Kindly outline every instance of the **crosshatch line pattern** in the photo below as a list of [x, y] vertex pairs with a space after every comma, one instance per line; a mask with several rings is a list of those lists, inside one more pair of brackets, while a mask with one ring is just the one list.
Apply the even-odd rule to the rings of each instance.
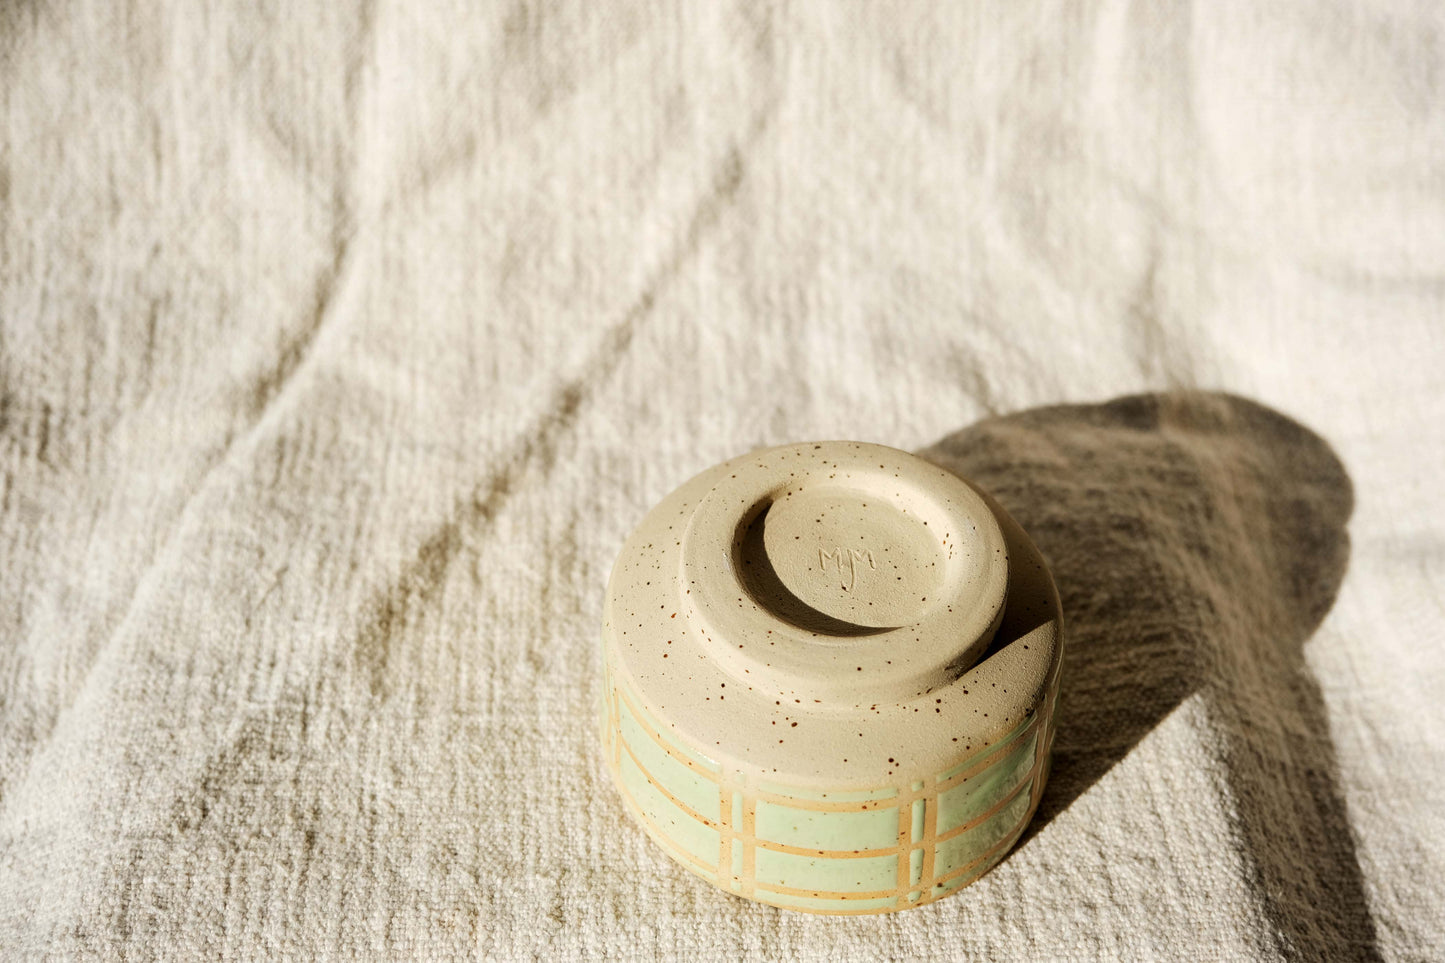
[[[666, 852], [685, 868], [738, 895], [785, 908], [817, 913], [851, 915], [882, 913], [926, 904], [969, 884], [998, 863], [1018, 839], [1034, 813], [1047, 778], [1059, 682], [1057, 665], [1040, 706], [1000, 739], [971, 753], [943, 772], [905, 788], [894, 786], [822, 795], [769, 783], [759, 784], [670, 739], [605, 659], [601, 712], [604, 755], [612, 777], [629, 811]], [[786, 816], [819, 822], [840, 818], [864, 818], [874, 830], [889, 820], [887, 843], [869, 848], [830, 849], [758, 834], [759, 807], [772, 807], [773, 823]]]

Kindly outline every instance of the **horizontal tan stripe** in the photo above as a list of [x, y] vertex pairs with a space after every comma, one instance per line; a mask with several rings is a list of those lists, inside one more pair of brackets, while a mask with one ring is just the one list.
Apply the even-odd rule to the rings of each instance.
[[[897, 847], [863, 850], [829, 850], [801, 847], [780, 843], [753, 835], [746, 824], [740, 833], [709, 819], [690, 807], [657, 781], [636, 755], [625, 739], [618, 739], [636, 767], [650, 785], [690, 817], [720, 832], [730, 845], [731, 838], [743, 839], [744, 843], [772, 851], [815, 858], [839, 859], [869, 858], [896, 855], [900, 851]], [[745, 823], [752, 822], [752, 811], [745, 813]]]
[[722, 828], [717, 821], [711, 820], [692, 809], [656, 780], [642, 764], [624, 737], [620, 741], [628, 756], [650, 785], [661, 793], [667, 799], [690, 816], [708, 827], [721, 832]]
[[[821, 812], [858, 812], [875, 811], [896, 805], [902, 807], [919, 798], [927, 798], [944, 791], [984, 771], [1013, 749], [1039, 725], [1044, 713], [1036, 711], [1025, 728], [1007, 734], [999, 746], [981, 750], [979, 761], [932, 788], [927, 787], [916, 791], [900, 792], [894, 796], [868, 800], [840, 801], [809, 800], [759, 789], [751, 793], [756, 799], [804, 811]], [[670, 743], [650, 724], [623, 687], [614, 683], [614, 691], [627, 706], [635, 722], [663, 751], [690, 769], [722, 787], [723, 783], [719, 774], [700, 765]]]
[[845, 901], [894, 897], [898, 895], [897, 890], [893, 889], [877, 891], [843, 892], [802, 889], [756, 881], [755, 885], [758, 890], [796, 896]]
[[622, 687], [618, 686], [614, 689], [628, 708], [638, 726], [661, 748], [670, 755], [694, 771], [720, 784], [720, 775], [700, 765], [670, 744], [646, 722], [644, 717]]
[[[852, 892], [810, 890], [755, 881], [756, 897], [766, 902], [766, 892], [847, 903], [865, 900], [894, 898], [893, 905], [861, 909], [823, 908], [787, 905], [782, 908], [822, 915], [877, 915], [904, 906], [919, 907], [958, 890], [961, 886], [935, 896], [933, 889], [969, 873], [981, 874], [1000, 853], [1013, 846], [1035, 813], [1036, 802], [1014, 828], [972, 861], [934, 879], [923, 878], [918, 884], [894, 890]], [[712, 880], [719, 878], [717, 869], [683, 849], [645, 813], [622, 781], [620, 768], [615, 772], [617, 785], [629, 809], [666, 851], [685, 866]], [[1035, 782], [1047, 752], [1036, 749], [1038, 756], [1030, 772], [1031, 778], [1023, 781], [986, 812], [934, 839], [925, 839], [921, 844], [930, 848], [982, 823], [1008, 805], [1024, 787]], [[758, 839], [746, 840], [764, 848], [816, 858], [860, 858], [893, 855], [903, 862], [911, 846], [901, 850], [832, 851], [807, 849]], [[689, 816], [722, 833], [714, 822], [694, 811], [654, 779], [618, 731], [616, 738], [619, 746], [626, 749], [633, 763], [655, 789]], [[816, 801], [759, 793], [782, 800], [783, 804], [803, 809], [840, 807], [844, 811], [859, 811], [858, 803], [820, 804]], [[988, 767], [994, 759], [988, 759], [947, 781], [951, 786]], [[672, 750], [668, 753], [708, 777], [715, 776]], [[670, 748], [639, 717], [639, 724], [666, 752]], [[1018, 748], [1012, 738], [1009, 745], [990, 755], [996, 757]], [[920, 899], [907, 904], [906, 894], [919, 891]], [[909, 807], [912, 799], [932, 793], [909, 793]], [[1028, 728], [1034, 728], [1040, 719], [1037, 715]], [[867, 802], [896, 802], [888, 799]], [[900, 820], [905, 806], [900, 806]], [[636, 712], [629, 699], [629, 708]]]
[[895, 847], [864, 850], [828, 850], [800, 847], [776, 842], [760, 837], [754, 837], [753, 841], [758, 847], [772, 851], [815, 858], [840, 859], [870, 858], [897, 854], [899, 850]]
[[[1013, 846], [1035, 813], [1038, 803], [1031, 799], [1031, 804], [1017, 824], [994, 844], [974, 860], [926, 883], [929, 888], [940, 885], [983, 865], [990, 859]], [[1042, 769], [1043, 760], [1048, 757], [1036, 751], [1036, 756], [1029, 780], [1018, 787], [1007, 797], [994, 807], [994, 812], [1006, 805], [1025, 784], [1031, 786], [1035, 784]], [[979, 820], [985, 819], [991, 814], [984, 814]], [[954, 835], [954, 831], [950, 829], [949, 836]]]
[[926, 785], [922, 790], [901, 792], [893, 797], [862, 801], [831, 801], [811, 800], [758, 790], [755, 796], [763, 801], [806, 811], [827, 812], [852, 812], [875, 811], [896, 806], [904, 808], [920, 797], [928, 799], [979, 774], [1019, 747], [1019, 742], [1026, 739], [1038, 728], [1040, 716], [1036, 713], [1028, 724], [1020, 730], [1005, 737], [1006, 743], [982, 751], [979, 760], [968, 768], [931, 788]]
[[633, 763], [649, 784], [691, 817], [720, 832], [729, 840], [735, 836], [760, 848], [790, 854], [816, 858], [839, 859], [865, 858], [895, 855], [900, 851], [895, 847], [855, 851], [849, 850], [829, 850], [799, 847], [749, 835], [746, 831], [738, 833], [703, 816], [680, 800], [658, 781], [642, 763], [625, 739], [619, 739]]
[[773, 804], [808, 812], [868, 812], [888, 810], [899, 804], [901, 796], [873, 800], [853, 801], [833, 801], [811, 800], [758, 790], [756, 794], [758, 799]]
[[706, 876], [717, 877], [717, 868], [705, 862], [682, 848], [650, 818], [623, 784], [619, 773], [616, 782], [628, 809], [649, 832], [648, 833], [653, 839], [663, 846], [666, 851], [675, 858], [696, 869]]
[[[787, 910], [825, 916], [845, 916], [878, 915], [894, 911], [897, 907], [897, 903], [886, 906], [857, 909], [827, 908], [802, 906], [766, 900], [765, 893], [755, 897], [761, 902]], [[922, 899], [914, 903], [907, 905], [911, 908], [933, 900]]]
[[[1012, 753], [1038, 728], [1041, 716], [1036, 713], [1025, 727], [1010, 734], [996, 746], [985, 750], [986, 756], [965, 770], [938, 783], [933, 792], [941, 793], [992, 767], [999, 759]], [[925, 795], [929, 793], [918, 793], [914, 795]]]
[[937, 836], [934, 841], [940, 843], [953, 838], [976, 827], [998, 813], [1010, 803], [1024, 789], [1032, 785], [1035, 769], [1031, 768], [1027, 776], [1023, 779], [1001, 799], [983, 813], [964, 823], [952, 828]]
[[1013, 845], [1029, 820], [1027, 815], [1023, 820], [981, 855], [968, 863], [932, 880], [920, 883], [920, 888], [925, 886], [930, 889], [943, 884], [974, 869], [978, 869], [989, 860], [998, 854], [1000, 850], [1006, 850]]

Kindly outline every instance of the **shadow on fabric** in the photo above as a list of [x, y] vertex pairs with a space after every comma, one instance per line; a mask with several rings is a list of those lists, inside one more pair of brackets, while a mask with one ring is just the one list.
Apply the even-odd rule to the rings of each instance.
[[1202, 695], [1232, 807], [1235, 833], [1256, 890], [1284, 956], [1378, 959], [1374, 929], [1343, 797], [1322, 693], [1303, 658], [1303, 647], [1332, 605], [1348, 563], [1352, 484], [1327, 442], [1285, 416], [1243, 398], [1206, 392], [1130, 396], [1102, 404], [1047, 407], [987, 420], [947, 437], [919, 454], [980, 483], [1025, 527], [1051, 563], [1062, 599], [1067, 643], [1052, 775], [1029, 835], [1036, 833], [1098, 780], [1189, 695]]

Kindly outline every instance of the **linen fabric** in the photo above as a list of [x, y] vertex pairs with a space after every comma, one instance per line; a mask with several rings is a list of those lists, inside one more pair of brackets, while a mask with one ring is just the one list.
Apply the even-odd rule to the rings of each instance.
[[[0, 7], [0, 957], [447, 959], [1438, 959], [1445, 955], [1445, 652], [1442, 648], [1445, 297], [1445, 18], [1427, 2], [707, 4], [71, 3], [20, 0]], [[920, 452], [979, 480], [1026, 526], [1055, 567], [1069, 635], [1052, 782], [1028, 835], [999, 867], [955, 897], [886, 918], [817, 918], [740, 901], [685, 873], [631, 823], [604, 773], [595, 730], [601, 593], [621, 541], [652, 504], [698, 470], [757, 446], [822, 438], [862, 439]]]

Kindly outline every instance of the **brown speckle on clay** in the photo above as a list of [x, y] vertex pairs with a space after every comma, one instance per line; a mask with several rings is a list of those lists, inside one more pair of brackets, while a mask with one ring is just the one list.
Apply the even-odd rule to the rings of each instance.
[[[860, 443], [813, 443], [742, 456], [686, 482], [645, 519], [624, 547], [606, 592], [604, 622], [607, 763], [630, 811], [646, 824], [648, 816], [632, 793], [639, 780], [657, 786], [656, 798], [695, 798], [699, 786], [667, 783], [684, 771], [715, 784], [726, 826], [737, 799], [758, 799], [826, 823], [830, 813], [898, 809], [922, 798], [927, 812], [962, 775], [978, 775], [973, 759], [1015, 766], [1010, 777], [1037, 781], [1024, 796], [1035, 805], [1053, 725], [1053, 691], [1062, 650], [1057, 595], [1036, 548], [995, 502], [965, 481], [907, 453]], [[941, 846], [926, 865], [932, 879], [906, 880], [890, 898], [871, 900], [870, 910], [906, 909], [940, 896], [947, 852]], [[741, 845], [794, 847], [822, 864], [876, 850], [876, 842], [827, 851], [761, 821]], [[811, 910], [856, 912], [858, 900], [800, 872], [787, 874], [794, 891], [818, 894]], [[729, 843], [719, 848], [717, 866], [729, 888], [759, 863], [747, 854], [736, 864]], [[1017, 754], [976, 755], [1007, 740], [1032, 741], [1034, 769], [1015, 774]], [[681, 650], [696, 674], [682, 681], [660, 661]], [[687, 819], [670, 812], [650, 828], [666, 838]], [[786, 902], [762, 885], [742, 889], [765, 902]], [[965, 871], [969, 880], [1007, 852], [1005, 847]], [[971, 794], [948, 795], [949, 805], [966, 805]], [[620, 630], [616, 615], [643, 612]], [[908, 863], [907, 832], [898, 857]]]

